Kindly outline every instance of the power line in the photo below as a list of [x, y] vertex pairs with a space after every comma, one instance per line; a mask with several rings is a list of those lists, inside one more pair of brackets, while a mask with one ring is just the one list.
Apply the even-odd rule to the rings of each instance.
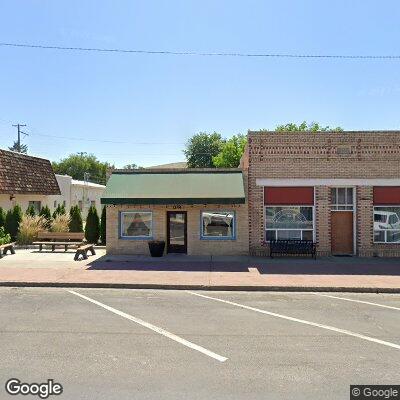
[[34, 44], [22, 43], [10, 43], [0, 42], [0, 46], [9, 47], [58, 50], [67, 51], [92, 52], [115, 53], [152, 54], [157, 55], [195, 56], [236, 57], [272, 58], [327, 59], [390, 59], [395, 60], [400, 59], [400, 55], [356, 55], [334, 54], [307, 54], [285, 53], [252, 53], [230, 52], [208, 52], [186, 51], [173, 51], [151, 50], [112, 48], [76, 47], [67, 46]]

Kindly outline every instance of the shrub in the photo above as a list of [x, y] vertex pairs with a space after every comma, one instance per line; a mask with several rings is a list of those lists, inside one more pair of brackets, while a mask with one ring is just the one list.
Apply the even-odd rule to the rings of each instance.
[[17, 242], [22, 245], [26, 245], [30, 244], [37, 239], [39, 232], [45, 230], [45, 226], [46, 222], [45, 218], [42, 216], [38, 216], [24, 215], [20, 223], [19, 227], [19, 231], [17, 237]]
[[63, 205], [58, 204], [57, 208], [55, 210], [52, 215], [53, 219], [55, 219], [57, 215], [65, 215], [66, 213], [65, 206]]
[[101, 218], [100, 233], [101, 244], [105, 245], [106, 243], [106, 206], [104, 206], [102, 210]]
[[53, 232], [69, 232], [69, 226], [70, 220], [69, 216], [62, 214], [58, 215], [56, 215], [56, 216], [52, 221], [50, 230]]
[[13, 209], [8, 210], [7, 214], [6, 215], [5, 227], [5, 231], [10, 234], [11, 238], [12, 241], [16, 240], [19, 228], [19, 225], [22, 218], [22, 211], [19, 205], [15, 205]]
[[42, 207], [38, 215], [44, 217], [45, 221], [45, 229], [50, 229], [51, 225], [52, 218], [51, 216], [51, 212], [48, 206], [47, 205], [43, 207]]
[[2, 225], [0, 228], [0, 245], [7, 244], [11, 242], [11, 238], [10, 234], [6, 233], [4, 228]]
[[33, 206], [34, 205], [29, 205], [26, 211], [26, 215], [28, 215], [34, 217], [36, 215], [35, 210]]
[[97, 244], [99, 239], [100, 234], [100, 230], [99, 217], [96, 209], [93, 205], [89, 209], [86, 221], [85, 230], [85, 234], [86, 240], [90, 243], [92, 243]]
[[0, 206], [0, 227], [4, 227], [5, 223], [5, 221], [6, 215], [4, 211]]
[[69, 213], [70, 215], [69, 231], [72, 232], [83, 232], [83, 224], [81, 212], [78, 206], [76, 205], [72, 206]]

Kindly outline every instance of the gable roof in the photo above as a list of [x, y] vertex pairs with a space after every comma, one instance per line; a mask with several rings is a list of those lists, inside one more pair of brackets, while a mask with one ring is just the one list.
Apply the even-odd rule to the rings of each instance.
[[25, 154], [0, 149], [0, 194], [30, 194], [57, 195], [61, 194], [56, 178], [49, 160], [36, 157], [29, 156]]
[[114, 171], [108, 181], [105, 192], [100, 201], [104, 204], [227, 204], [236, 204], [245, 203], [245, 194], [242, 173], [241, 169], [188, 169], [170, 170], [166, 169], [146, 170]]

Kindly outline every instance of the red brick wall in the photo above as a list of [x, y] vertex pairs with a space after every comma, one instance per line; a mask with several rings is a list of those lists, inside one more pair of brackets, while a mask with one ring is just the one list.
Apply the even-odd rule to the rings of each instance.
[[[262, 243], [264, 238], [263, 197], [263, 187], [256, 185], [256, 178], [305, 179], [317, 178], [368, 179], [381, 179], [400, 178], [400, 132], [387, 132], [298, 133], [286, 132], [248, 132], [248, 148], [249, 166], [247, 174], [249, 214], [249, 235], [250, 253], [255, 254], [265, 254], [267, 249]], [[373, 187], [359, 186], [356, 190], [356, 248], [359, 255], [369, 256], [376, 255], [400, 256], [400, 245], [373, 244]], [[317, 185], [315, 189], [316, 205], [316, 234], [318, 253], [325, 255], [330, 253], [330, 188]]]

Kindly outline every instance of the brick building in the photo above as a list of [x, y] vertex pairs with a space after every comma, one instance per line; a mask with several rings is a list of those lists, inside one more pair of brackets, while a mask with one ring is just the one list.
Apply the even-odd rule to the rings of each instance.
[[249, 217], [249, 248], [251, 254], [268, 254], [268, 239], [279, 238], [294, 238], [313, 239], [317, 244], [318, 255], [343, 254], [353, 254], [361, 256], [400, 256], [400, 132], [388, 131], [317, 133], [269, 132], [265, 131], [253, 132], [248, 134], [248, 145], [242, 164], [246, 171]]
[[148, 242], [152, 240], [161, 240], [166, 242], [166, 253], [185, 253], [191, 255], [233, 255], [248, 254], [248, 213], [243, 182], [242, 171], [237, 169], [218, 170], [188, 169], [148, 169], [113, 171], [108, 181], [105, 193], [102, 198], [102, 203], [106, 205], [107, 231], [107, 253], [112, 254], [149, 254]]

